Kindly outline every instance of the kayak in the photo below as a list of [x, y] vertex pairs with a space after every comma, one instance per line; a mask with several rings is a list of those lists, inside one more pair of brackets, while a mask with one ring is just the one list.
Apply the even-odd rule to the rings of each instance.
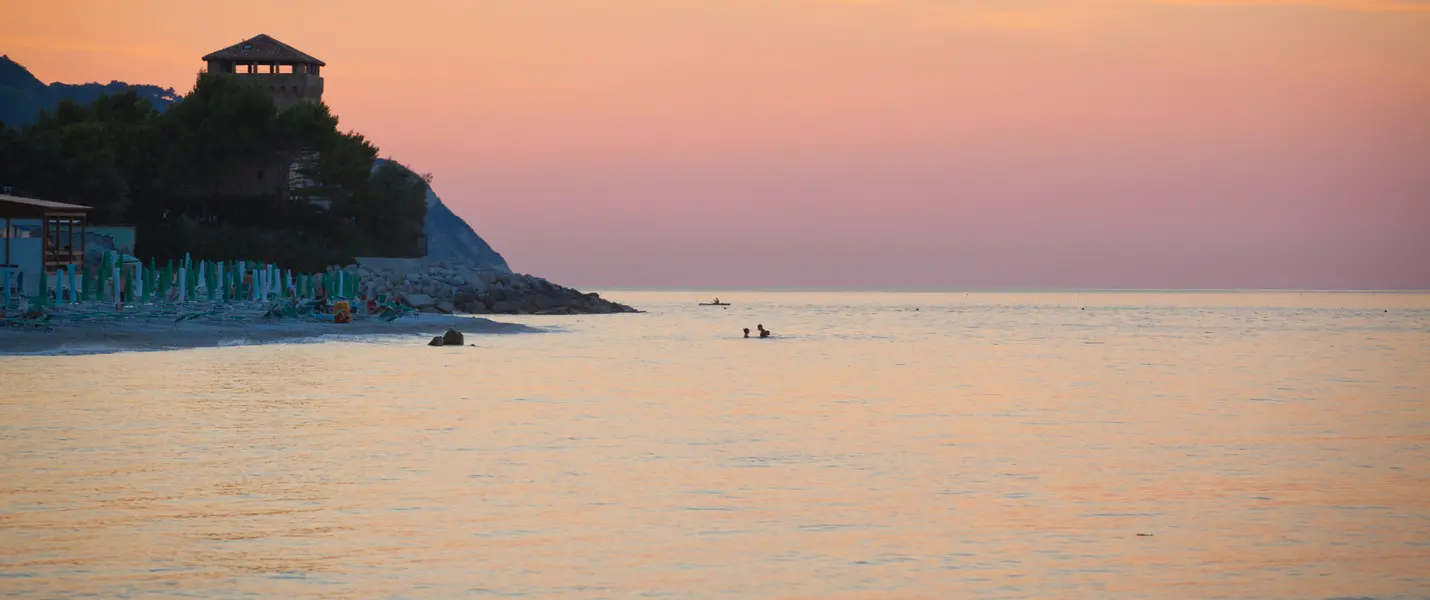
[[699, 306], [730, 306], [730, 304], [728, 303], [700, 303]]

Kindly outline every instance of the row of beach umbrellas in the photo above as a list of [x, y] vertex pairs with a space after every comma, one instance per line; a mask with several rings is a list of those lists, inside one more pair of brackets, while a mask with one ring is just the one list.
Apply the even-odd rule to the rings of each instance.
[[355, 274], [338, 271], [319, 273], [299, 273], [270, 264], [254, 261], [212, 261], [194, 260], [189, 256], [177, 261], [171, 260], [161, 265], [151, 259], [147, 266], [137, 258], [116, 252], [105, 253], [98, 265], [70, 265], [56, 273], [54, 283], [44, 271], [40, 275], [39, 289], [47, 291], [30, 300], [31, 306], [42, 307], [52, 303], [59, 305], [92, 302], [123, 304], [181, 303], [200, 301], [219, 303], [314, 299], [323, 292], [330, 298], [358, 298], [362, 282]]

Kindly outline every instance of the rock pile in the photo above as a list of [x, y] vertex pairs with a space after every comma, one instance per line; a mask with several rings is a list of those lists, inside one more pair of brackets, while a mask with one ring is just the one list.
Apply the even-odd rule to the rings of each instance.
[[504, 272], [485, 266], [436, 262], [399, 270], [388, 267], [353, 265], [340, 269], [360, 277], [362, 296], [384, 295], [425, 312], [436, 313], [570, 315], [638, 312], [632, 307], [606, 300], [594, 293], [586, 293], [554, 284], [545, 279], [528, 275]]

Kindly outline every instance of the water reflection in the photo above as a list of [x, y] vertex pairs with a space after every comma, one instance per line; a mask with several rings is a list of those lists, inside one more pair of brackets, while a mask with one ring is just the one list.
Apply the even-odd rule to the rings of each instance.
[[[493, 595], [540, 598], [714, 597], [793, 598], [948, 597], [1407, 597], [1430, 587], [1430, 410], [1430, 300], [1412, 295], [1139, 294], [765, 294], [720, 294], [736, 306], [715, 313], [678, 294], [621, 293], [651, 314], [526, 320], [563, 325], [561, 334], [494, 336], [455, 353], [399, 344], [307, 344], [122, 355], [0, 359], [0, 593], [119, 596], [440, 597]], [[779, 340], [742, 341], [738, 329], [760, 322], [776, 330]]]

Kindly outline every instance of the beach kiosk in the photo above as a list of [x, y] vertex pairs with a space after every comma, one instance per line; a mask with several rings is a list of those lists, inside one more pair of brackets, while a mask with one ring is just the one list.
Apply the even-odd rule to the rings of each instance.
[[[0, 252], [0, 298], [7, 310], [18, 296], [41, 297], [49, 291], [40, 289], [42, 279], [56, 280], [49, 277], [42, 278], [41, 274], [53, 274], [72, 265], [81, 266], [84, 259], [84, 241], [88, 214], [92, 207], [0, 194], [0, 234], [3, 238], [3, 247]], [[42, 225], [40, 232], [26, 232], [15, 226], [15, 220], [38, 220]]]

